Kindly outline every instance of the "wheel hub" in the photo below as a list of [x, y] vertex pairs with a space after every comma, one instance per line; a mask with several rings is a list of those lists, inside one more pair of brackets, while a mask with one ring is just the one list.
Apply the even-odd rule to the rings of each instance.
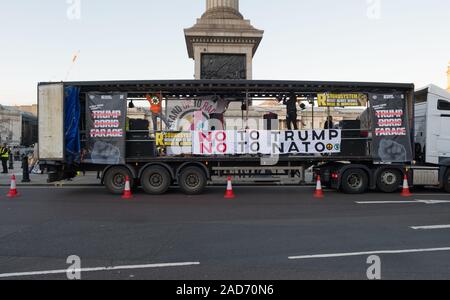
[[191, 187], [196, 187], [199, 183], [200, 180], [199, 179], [196, 175], [190, 174], [192, 175], [187, 176], [186, 180], [186, 184]]
[[155, 174], [150, 177], [150, 184], [155, 187], [156, 187], [160, 186], [163, 182], [163, 180], [162, 176], [158, 174]]
[[351, 187], [356, 189], [360, 187], [361, 187], [362, 183], [362, 177], [357, 174], [353, 174], [348, 177], [348, 183]]
[[381, 177], [382, 182], [388, 185], [394, 185], [397, 180], [397, 178], [395, 174], [391, 172], [385, 172]]
[[125, 178], [123, 174], [116, 174], [113, 178], [113, 182], [115, 186], [123, 186], [125, 183]]

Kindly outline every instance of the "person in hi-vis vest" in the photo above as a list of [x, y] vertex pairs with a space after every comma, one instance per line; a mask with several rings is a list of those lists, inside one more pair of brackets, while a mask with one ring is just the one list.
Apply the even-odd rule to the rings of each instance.
[[2, 163], [3, 173], [4, 174], [8, 174], [8, 168], [7, 163], [9, 159], [9, 150], [6, 143], [4, 143], [0, 148], [0, 158]]
[[167, 126], [168, 125], [168, 121], [166, 117], [162, 114], [162, 95], [160, 94], [157, 94], [153, 95], [147, 95], [146, 97], [150, 104], [150, 110], [152, 113], [153, 130], [158, 132], [158, 118], [162, 120], [166, 125]]

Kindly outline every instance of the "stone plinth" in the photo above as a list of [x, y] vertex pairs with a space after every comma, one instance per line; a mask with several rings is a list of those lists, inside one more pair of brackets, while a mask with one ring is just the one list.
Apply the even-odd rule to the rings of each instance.
[[[249, 20], [245, 20], [239, 11], [239, 0], [207, 0], [206, 7], [206, 11], [193, 27], [185, 29], [185, 34], [188, 53], [189, 57], [195, 60], [195, 79], [202, 79], [202, 69], [205, 74], [205, 67], [202, 63], [202, 57], [209, 58], [208, 54], [215, 54], [210, 58], [211, 66], [220, 65], [222, 61], [224, 66], [229, 62], [229, 68], [233, 69], [233, 64], [241, 65], [245, 60], [245, 74], [242, 76], [236, 75], [236, 80], [238, 76], [247, 79], [252, 79], [252, 60], [262, 39], [264, 31], [254, 28], [251, 24]], [[217, 58], [216, 53], [225, 56], [220, 61], [214, 62]], [[222, 73], [218, 73], [217, 76], [222, 76], [226, 71], [221, 70]], [[242, 55], [242, 57], [237, 57], [233, 55]], [[232, 74], [226, 78], [235, 76]]]

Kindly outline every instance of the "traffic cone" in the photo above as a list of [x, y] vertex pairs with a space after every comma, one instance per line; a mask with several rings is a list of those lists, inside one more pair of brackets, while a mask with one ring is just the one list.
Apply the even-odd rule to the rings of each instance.
[[19, 195], [18, 190], [17, 192], [16, 178], [14, 174], [11, 179], [11, 184], [9, 194], [8, 192], [7, 197], [11, 198], [18, 197]]
[[413, 196], [411, 192], [410, 191], [408, 180], [408, 178], [406, 174], [405, 173], [404, 178], [403, 187], [401, 195], [403, 197], [409, 197]]
[[126, 177], [126, 181], [124, 191], [122, 198], [123, 199], [128, 200], [133, 198], [132, 191], [131, 193], [130, 179], [127, 175]]
[[315, 189], [314, 197], [319, 199], [324, 198], [323, 189], [322, 190], [321, 178], [319, 174], [317, 177], [316, 191]]
[[235, 199], [235, 195], [233, 191], [232, 182], [232, 181], [231, 177], [228, 177], [227, 190], [225, 195], [225, 199]]

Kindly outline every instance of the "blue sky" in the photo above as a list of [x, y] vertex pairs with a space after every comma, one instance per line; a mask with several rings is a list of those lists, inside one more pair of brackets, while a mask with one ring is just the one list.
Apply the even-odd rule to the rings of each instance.
[[[62, 81], [70, 68], [73, 54], [80, 50], [80, 57], [70, 73], [69, 80], [160, 79], [192, 79], [194, 72], [194, 62], [188, 58], [182, 28], [190, 27], [205, 9], [205, 0], [81, 0], [81, 19], [71, 20], [67, 17], [68, 3], [64, 0], [0, 0], [0, 104], [33, 104], [36, 100], [36, 86], [38, 81]], [[450, 0], [381, 0], [380, 18], [368, 18], [368, 10], [373, 0], [308, 0], [241, 0], [241, 11], [257, 28], [265, 30], [265, 37], [254, 60], [254, 79], [261, 79], [408, 82], [421, 86], [431, 83], [446, 87], [446, 64], [450, 59]]]

